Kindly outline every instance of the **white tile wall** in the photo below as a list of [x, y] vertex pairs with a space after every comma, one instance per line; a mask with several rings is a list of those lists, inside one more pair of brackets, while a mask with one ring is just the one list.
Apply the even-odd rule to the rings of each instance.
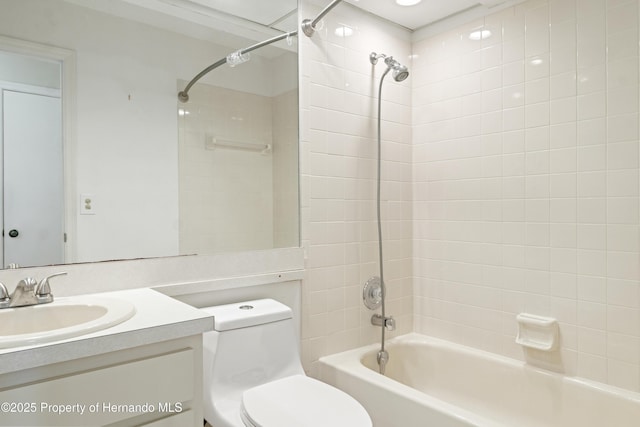
[[273, 163], [273, 247], [279, 248], [290, 247], [297, 247], [299, 243], [299, 192], [298, 181], [291, 178], [298, 176], [298, 124], [296, 119], [298, 110], [298, 90], [291, 90], [272, 98]]
[[[411, 77], [400, 85], [387, 80], [384, 87], [383, 164], [386, 265], [391, 296], [390, 313], [399, 318], [399, 333], [414, 330], [524, 360], [523, 350], [515, 344], [517, 312], [527, 312], [556, 317], [561, 325], [561, 357], [550, 361], [555, 369], [636, 391], [640, 391], [640, 223], [639, 76], [639, 8], [637, 0], [532, 0], [428, 39], [411, 42], [408, 32], [343, 4], [328, 15], [324, 28], [310, 39], [301, 36], [301, 117], [302, 237], [307, 256], [303, 296], [303, 359], [308, 372], [315, 374], [315, 360], [323, 355], [377, 341], [379, 332], [368, 325], [369, 314], [360, 304], [362, 282], [377, 271], [375, 216], [375, 92], [382, 67], [372, 69], [366, 58], [371, 51], [389, 53], [404, 61], [412, 54]], [[493, 36], [480, 41], [468, 40], [469, 31], [488, 28]], [[355, 29], [351, 38], [339, 38], [332, 33], [339, 24]], [[313, 16], [318, 10], [303, 3], [303, 15]]]
[[[515, 315], [523, 311], [555, 317], [561, 322], [561, 360], [555, 366], [572, 374], [640, 391], [640, 251], [638, 111], [639, 107], [638, 0], [533, 0], [413, 45], [413, 108], [414, 306], [415, 330], [517, 358], [525, 357], [514, 341], [516, 330]], [[469, 41], [468, 32], [480, 28], [491, 29], [492, 37], [481, 41]]]
[[182, 108], [188, 113], [179, 118], [180, 231], [179, 248], [181, 254], [232, 252], [274, 248], [273, 153], [263, 155], [258, 151], [250, 151], [225, 148], [206, 148], [206, 137], [235, 142], [258, 144], [273, 144], [272, 98], [204, 84], [198, 84], [192, 94], [190, 102]]
[[[373, 342], [379, 339], [379, 329], [370, 325], [369, 320], [372, 313], [362, 306], [361, 287], [370, 276], [378, 274], [377, 235], [375, 216], [377, 85], [385, 64], [373, 68], [368, 59], [372, 51], [387, 53], [406, 63], [410, 54], [409, 32], [358, 10], [343, 2], [325, 18], [324, 27], [311, 38], [300, 36], [301, 92], [301, 141], [302, 239], [306, 254], [306, 275], [303, 286], [302, 350], [305, 367], [310, 374], [315, 375], [317, 359], [322, 356]], [[383, 91], [383, 137], [382, 208], [386, 281], [388, 289], [388, 313], [397, 318], [398, 334], [413, 330], [412, 273], [411, 94], [409, 80], [398, 84], [388, 76]], [[337, 37], [335, 29], [342, 26], [353, 28], [353, 36]], [[315, 7], [303, 4], [302, 14], [312, 16], [319, 12]]]

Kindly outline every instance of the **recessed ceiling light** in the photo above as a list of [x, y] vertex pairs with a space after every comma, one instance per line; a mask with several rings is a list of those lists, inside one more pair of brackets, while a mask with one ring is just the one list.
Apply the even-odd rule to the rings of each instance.
[[490, 30], [476, 30], [478, 31], [474, 31], [469, 34], [469, 39], [472, 40], [477, 41], [489, 38], [492, 34]]
[[401, 6], [412, 6], [417, 4], [421, 2], [423, 0], [396, 0], [396, 3]]

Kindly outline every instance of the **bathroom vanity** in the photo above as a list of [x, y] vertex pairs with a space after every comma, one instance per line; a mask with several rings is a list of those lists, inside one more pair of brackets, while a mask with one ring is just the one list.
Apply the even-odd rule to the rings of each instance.
[[0, 349], [0, 425], [65, 426], [78, 425], [143, 426], [202, 426], [202, 333], [213, 329], [213, 318], [208, 314], [150, 289], [139, 289], [102, 294], [109, 297], [129, 301], [135, 306], [135, 315], [116, 326], [67, 339], [34, 345]]

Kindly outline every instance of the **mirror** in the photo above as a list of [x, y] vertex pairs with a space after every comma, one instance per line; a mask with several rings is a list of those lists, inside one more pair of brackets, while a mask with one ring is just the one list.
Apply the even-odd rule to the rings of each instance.
[[[189, 103], [180, 103], [176, 95], [199, 72], [226, 55], [297, 28], [297, 0], [227, 2], [223, 0], [28, 0], [0, 0], [0, 69], [6, 68], [6, 56], [61, 64], [62, 136], [64, 156], [64, 263], [242, 251], [299, 246], [297, 37], [280, 41], [250, 52], [250, 60], [234, 67], [225, 64], [209, 73], [191, 88]], [[22, 266], [54, 264], [59, 261], [13, 260], [3, 244], [4, 266], [14, 261]], [[25, 87], [19, 88], [0, 72], [1, 91], [23, 92]], [[27, 185], [35, 186], [35, 162], [20, 166], [30, 172]], [[31, 115], [26, 122], [40, 124], [40, 119]], [[14, 204], [3, 200], [3, 212]], [[3, 217], [5, 229], [15, 229]], [[26, 228], [16, 239], [31, 234]]]

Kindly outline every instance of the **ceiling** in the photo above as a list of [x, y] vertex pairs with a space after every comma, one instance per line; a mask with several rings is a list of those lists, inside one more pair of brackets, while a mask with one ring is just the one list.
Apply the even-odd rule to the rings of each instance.
[[[441, 22], [447, 19], [472, 12], [476, 15], [485, 15], [502, 5], [516, 3], [523, 0], [423, 0], [414, 6], [399, 6], [395, 0], [343, 0], [352, 5], [375, 15], [379, 16], [413, 31]], [[296, 18], [296, 0], [158, 0], [165, 3], [169, 3], [186, 8], [196, 9], [204, 13], [219, 13], [283, 31], [290, 31], [297, 27]], [[330, 4], [332, 0], [304, 0], [317, 6], [321, 9]]]
[[[85, 0], [62, 0], [75, 5], [146, 24], [198, 39], [212, 41], [217, 44], [236, 48], [245, 47], [292, 30], [297, 29], [297, 0]], [[274, 58], [287, 51], [295, 51], [296, 46], [291, 47], [285, 40], [257, 50], [254, 54], [269, 58]]]
[[[507, 2], [507, 0], [423, 0], [414, 6], [399, 6], [395, 0], [344, 0], [354, 6], [398, 24], [411, 30], [416, 30], [459, 14], [473, 10], [482, 10], [486, 12], [495, 7]], [[295, 1], [289, 0], [186, 0], [186, 3], [191, 3], [241, 18], [267, 26], [277, 28], [277, 24], [295, 14]], [[333, 0], [306, 0], [322, 8], [328, 5]], [[287, 27], [289, 31], [296, 26], [295, 25]]]
[[[220, 44], [226, 44], [230, 46], [240, 46], [248, 44], [241, 39], [260, 41], [296, 29], [298, 25], [297, 6], [298, 0], [111, 0], [107, 2], [103, 0], [64, 0], [71, 3], [146, 23], [206, 40], [214, 39]], [[422, 0], [419, 4], [411, 6], [399, 6], [395, 0], [344, 0], [345, 4], [338, 4], [336, 10], [352, 6], [373, 14], [420, 34], [442, 31], [455, 23], [460, 23], [480, 17], [506, 6], [518, 3], [524, 0]], [[318, 10], [324, 9], [333, 0], [303, 0], [317, 6]], [[260, 49], [262, 55], [268, 56], [277, 55], [277, 49]], [[284, 42], [279, 42], [282, 49]]]
[[[423, 0], [418, 4], [411, 6], [399, 6], [395, 0], [344, 0], [354, 6], [398, 24], [413, 31], [426, 27], [461, 14], [472, 12], [476, 15], [484, 15], [491, 13], [493, 9], [505, 4], [519, 2], [512, 0]], [[330, 0], [308, 0], [322, 7], [330, 3]], [[257, 2], [262, 0], [250, 0]]]
[[293, 0], [272, 0], [268, 1], [262, 0], [232, 0], [190, 0], [191, 3], [197, 4], [226, 14], [235, 16], [270, 27], [274, 27], [280, 22], [286, 19], [290, 15], [295, 15], [297, 8], [297, 1]]

